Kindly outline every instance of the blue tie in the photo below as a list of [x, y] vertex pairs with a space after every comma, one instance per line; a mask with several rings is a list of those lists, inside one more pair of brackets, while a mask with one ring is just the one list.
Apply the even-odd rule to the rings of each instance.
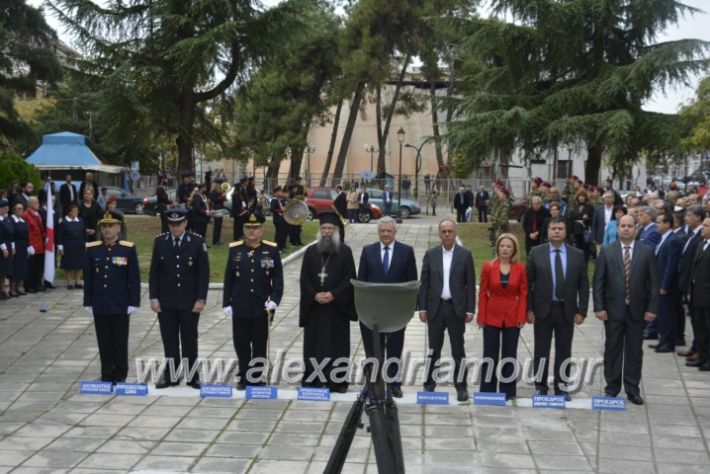
[[384, 249], [383, 266], [385, 275], [387, 275], [389, 270], [389, 247], [385, 245]]

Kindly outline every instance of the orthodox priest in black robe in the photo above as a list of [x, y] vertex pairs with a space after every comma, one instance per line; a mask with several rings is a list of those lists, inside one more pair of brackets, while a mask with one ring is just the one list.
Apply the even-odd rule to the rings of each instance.
[[300, 282], [301, 292], [299, 326], [304, 328], [304, 359], [305, 369], [302, 385], [306, 387], [328, 387], [334, 392], [343, 393], [347, 391], [346, 369], [349, 363], [350, 351], [350, 322], [357, 320], [354, 302], [354, 292], [351, 282], [356, 276], [354, 260], [351, 249], [340, 241], [338, 228], [339, 218], [335, 213], [324, 213], [319, 216], [320, 228], [316, 245], [309, 247], [305, 253], [302, 265]]

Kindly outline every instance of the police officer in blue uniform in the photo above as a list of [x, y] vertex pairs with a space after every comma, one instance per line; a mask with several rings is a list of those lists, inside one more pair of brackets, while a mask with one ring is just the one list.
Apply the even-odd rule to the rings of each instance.
[[[230, 244], [225, 274], [223, 298], [223, 310], [225, 315], [232, 318], [233, 340], [239, 363], [237, 378], [237, 390], [244, 390], [247, 385], [264, 385], [263, 378], [247, 377], [252, 359], [261, 358], [254, 362], [255, 372], [266, 366], [268, 330], [271, 318], [281, 300], [284, 288], [282, 264], [276, 243], [262, 240], [264, 216], [253, 211], [247, 218], [244, 225], [245, 239]], [[261, 373], [266, 376], [266, 369]]]
[[[188, 363], [184, 367], [188, 385], [199, 390], [199, 368], [195, 367], [198, 351], [198, 326], [200, 314], [205, 308], [209, 283], [209, 264], [206, 244], [202, 236], [195, 233], [186, 231], [187, 219], [187, 211], [183, 209], [173, 209], [165, 213], [170, 232], [158, 235], [155, 239], [150, 269], [149, 288], [151, 309], [158, 314], [161, 335], [163, 342], [165, 358], [177, 369], [182, 361]], [[156, 388], [160, 389], [179, 384], [179, 380], [171, 378], [170, 365], [156, 384]], [[182, 354], [179, 348], [182, 341]]]
[[116, 383], [125, 381], [128, 373], [128, 351], [129, 315], [138, 309], [140, 301], [140, 274], [137, 254], [134, 243], [118, 239], [121, 228], [121, 221], [113, 214], [107, 211], [99, 221], [101, 240], [87, 243], [84, 270], [84, 308], [94, 319], [101, 364], [101, 380]]

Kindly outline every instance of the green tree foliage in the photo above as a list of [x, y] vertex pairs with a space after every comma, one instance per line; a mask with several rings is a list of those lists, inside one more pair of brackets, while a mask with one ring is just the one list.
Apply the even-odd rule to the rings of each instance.
[[253, 156], [258, 166], [268, 166], [270, 176], [276, 177], [281, 160], [286, 156], [285, 151], [289, 147], [291, 163], [290, 176], [295, 177], [299, 170], [311, 123], [315, 121], [324, 123], [327, 118], [329, 91], [338, 72], [337, 59], [338, 36], [340, 32], [339, 21], [324, 3], [310, 0], [297, 0], [292, 2], [300, 13], [302, 21], [308, 26], [293, 32], [286, 43], [275, 48], [276, 52], [259, 69], [247, 86], [237, 94], [233, 126], [235, 131], [237, 147], [243, 156]]
[[33, 165], [29, 164], [21, 157], [14, 152], [6, 149], [7, 150], [0, 150], [0, 188], [7, 190], [11, 189], [12, 182], [17, 179], [21, 183], [28, 181], [32, 181], [34, 185], [35, 189], [41, 189], [43, 183], [41, 179], [39, 170]]
[[683, 15], [695, 13], [693, 9], [673, 0], [628, 1], [624, 0], [492, 0], [494, 11], [512, 22], [495, 18], [471, 21], [458, 49], [466, 78], [459, 91], [465, 96], [458, 104], [456, 119], [450, 126], [450, 145], [477, 163], [494, 153], [509, 154], [516, 146], [529, 155], [567, 141], [577, 141], [585, 144], [588, 156], [585, 180], [596, 184], [603, 154], [613, 163], [634, 162], [643, 149], [669, 150], [675, 144], [658, 142], [658, 137], [669, 136], [658, 133], [669, 122], [666, 116], [644, 112], [642, 105], [654, 92], [674, 83], [686, 81], [690, 75], [706, 69], [710, 63], [704, 58], [708, 43], [691, 39], [667, 42], [656, 42], [657, 35]]
[[34, 96], [39, 82], [52, 83], [61, 77], [61, 69], [50, 44], [56, 40], [56, 35], [46, 23], [40, 10], [27, 5], [25, 0], [3, 0], [0, 10], [0, 146], [9, 146], [16, 140], [26, 140], [32, 138], [31, 130], [20, 118], [15, 109], [14, 100], [17, 94]]
[[695, 99], [689, 104], [683, 107], [681, 111], [681, 115], [693, 123], [693, 128], [691, 132], [684, 142], [688, 146], [692, 149], [705, 152], [710, 150], [710, 76], [704, 78], [700, 83], [697, 89]]
[[77, 37], [79, 43], [86, 48], [87, 59], [81, 69], [98, 80], [96, 107], [108, 126], [106, 132], [111, 142], [116, 143], [127, 134], [145, 134], [155, 137], [168, 136], [174, 139], [178, 155], [177, 172], [193, 169], [193, 152], [198, 122], [204, 137], [209, 128], [218, 125], [205, 118], [206, 104], [229, 93], [238, 78], [245, 78], [269, 51], [273, 40], [302, 25], [288, 2], [267, 10], [262, 9], [260, 2], [249, 0], [205, 0], [193, 1], [171, 0], [108, 0], [100, 4], [89, 0], [49, 0], [48, 4]]

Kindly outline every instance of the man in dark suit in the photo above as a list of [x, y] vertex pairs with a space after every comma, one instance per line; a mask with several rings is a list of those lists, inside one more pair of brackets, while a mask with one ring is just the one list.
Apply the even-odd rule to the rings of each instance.
[[531, 196], [532, 207], [525, 211], [522, 220], [522, 224], [525, 234], [526, 255], [529, 255], [533, 247], [543, 243], [545, 221], [550, 217], [550, 211], [543, 206], [542, 198], [538, 196]]
[[365, 185], [363, 184], [359, 193], [358, 194], [358, 200], [359, 210], [362, 211], [362, 210], [367, 208], [368, 207], [369, 197], [369, 193], [368, 193]]
[[481, 186], [476, 194], [474, 198], [474, 204], [478, 212], [479, 223], [487, 222], [488, 207], [490, 196], [484, 186]]
[[[205, 308], [209, 282], [209, 265], [206, 242], [202, 236], [186, 231], [187, 210], [175, 209], [165, 213], [171, 231], [159, 235], [155, 238], [150, 269], [149, 290], [151, 309], [158, 314], [159, 325], [166, 359], [173, 362], [175, 368], [186, 361], [185, 373], [187, 384], [196, 389], [200, 389], [199, 374], [196, 364], [198, 352], [198, 326], [200, 314]], [[156, 388], [160, 389], [179, 384], [179, 380], [173, 378], [169, 367], [156, 384]], [[182, 341], [182, 351], [179, 350]]]
[[[692, 325], [694, 309], [690, 298], [692, 265], [697, 247], [703, 239], [701, 235], [701, 225], [705, 217], [705, 213], [701, 205], [692, 205], [686, 210], [685, 221], [688, 227], [688, 235], [682, 250], [678, 265], [678, 289], [685, 298], [688, 306], [688, 311]], [[699, 357], [697, 350], [696, 345], [692, 344], [690, 349], [683, 351], [679, 351], [678, 355], [687, 357], [689, 362], [697, 361]], [[681, 313], [677, 336], [684, 339], [685, 325], [685, 315]]]
[[[395, 219], [385, 215], [378, 223], [377, 229], [379, 241], [363, 247], [359, 264], [358, 275], [358, 280], [370, 282], [389, 283], [399, 283], [417, 280], [416, 261], [412, 247], [395, 240], [397, 231]], [[400, 368], [404, 339], [404, 328], [398, 331], [381, 335], [381, 346], [386, 360], [395, 359], [398, 363], [389, 363], [387, 373], [388, 378], [395, 381], [389, 384], [393, 397], [402, 397]], [[367, 357], [374, 357], [372, 333], [364, 324], [360, 323], [364, 346]]]
[[656, 227], [656, 222], [657, 214], [655, 210], [648, 206], [643, 206], [638, 209], [638, 219], [641, 226], [637, 235], [636, 239], [653, 249], [656, 248], [661, 239], [661, 236]]
[[337, 222], [337, 226], [339, 230], [341, 243], [345, 241], [345, 231], [344, 220], [347, 219], [348, 214], [347, 211], [347, 202], [346, 195], [343, 189], [342, 185], [337, 185], [336, 188], [337, 195], [333, 203], [333, 207], [337, 214], [339, 218]]
[[79, 201], [83, 198], [85, 189], [88, 187], [92, 189], [93, 193], [93, 199], [97, 200], [99, 196], [99, 189], [97, 184], [94, 179], [93, 173], [87, 172], [85, 175], [85, 179], [81, 183], [79, 191], [79, 197], [80, 195]]
[[607, 383], [605, 390], [607, 396], [616, 397], [621, 389], [623, 367], [623, 383], [629, 402], [639, 405], [644, 403], [639, 386], [641, 378], [643, 333], [645, 322], [654, 320], [657, 314], [659, 290], [659, 283], [655, 257], [651, 248], [634, 240], [635, 223], [632, 216], [625, 215], [618, 222], [619, 241], [602, 248], [596, 260], [593, 289], [594, 308], [595, 316], [605, 323], [604, 375]]
[[548, 391], [548, 376], [551, 341], [554, 333], [555, 343], [554, 390], [556, 395], [564, 395], [567, 400], [572, 399], [562, 384], [569, 380], [569, 366], [565, 366], [564, 375], [561, 369], [564, 361], [570, 358], [575, 324], [580, 325], [585, 321], [589, 297], [589, 284], [584, 253], [578, 249], [565, 244], [567, 236], [566, 221], [563, 217], [552, 217], [548, 227], [548, 243], [534, 248], [527, 259], [528, 294], [527, 317], [528, 323], [534, 324], [534, 356], [535, 374], [539, 371], [542, 363], [542, 377], [536, 381], [537, 394], [546, 395]]
[[464, 340], [465, 324], [472, 321], [475, 313], [475, 303], [476, 281], [472, 255], [470, 251], [456, 244], [456, 223], [450, 219], [444, 219], [439, 224], [439, 233], [441, 245], [428, 250], [424, 256], [418, 298], [418, 306], [420, 321], [427, 323], [429, 353], [426, 380], [423, 387], [427, 391], [434, 391], [436, 384], [433, 374], [435, 366], [439, 361], [444, 340], [444, 332], [448, 330], [452, 353], [455, 363], [454, 384], [457, 391], [457, 399], [461, 402], [468, 401], [466, 365], [461, 363], [465, 360]]
[[206, 189], [204, 184], [198, 184], [192, 197], [191, 206], [189, 213], [189, 225], [191, 230], [204, 238], [206, 238], [207, 227], [209, 222], [209, 211], [205, 195], [205, 191]]
[[702, 224], [701, 234], [703, 241], [698, 245], [692, 271], [692, 302], [694, 309], [694, 319], [693, 323], [697, 352], [699, 356], [697, 361], [686, 362], [686, 366], [695, 367], [704, 372], [710, 371], [710, 218], [705, 218]]
[[592, 222], [592, 239], [595, 245], [602, 245], [604, 234], [606, 229], [606, 225], [613, 219], [614, 200], [614, 196], [612, 192], [608, 191], [603, 194], [603, 204], [600, 204], [595, 207]]
[[160, 183], [156, 190], [156, 212], [159, 213], [161, 222], [161, 232], [165, 233], [169, 231], [167, 215], [168, 207], [171, 203], [167, 189], [167, 178], [160, 176]]
[[466, 211], [471, 205], [466, 192], [465, 187], [461, 185], [458, 192], [455, 196], [453, 206], [456, 211], [457, 215], [456, 222], [465, 222], [465, 215]]
[[67, 174], [65, 183], [60, 186], [59, 195], [59, 201], [62, 208], [62, 217], [66, 215], [68, 208], [70, 204], [78, 202], [78, 197], [77, 190], [72, 181], [72, 176], [69, 174]]
[[682, 242], [671, 229], [673, 219], [671, 215], [665, 213], [658, 216], [656, 220], [656, 227], [661, 236], [661, 239], [655, 250], [656, 260], [660, 283], [657, 325], [659, 338], [658, 344], [652, 344], [648, 346], [660, 353], [674, 352], [677, 337], [676, 334], [677, 324], [674, 313], [674, 303], [677, 299], [678, 262], [682, 251]]
[[385, 185], [385, 188], [383, 193], [383, 197], [384, 215], [391, 215], [391, 209], [393, 201], [393, 194], [390, 189], [389, 185]]

